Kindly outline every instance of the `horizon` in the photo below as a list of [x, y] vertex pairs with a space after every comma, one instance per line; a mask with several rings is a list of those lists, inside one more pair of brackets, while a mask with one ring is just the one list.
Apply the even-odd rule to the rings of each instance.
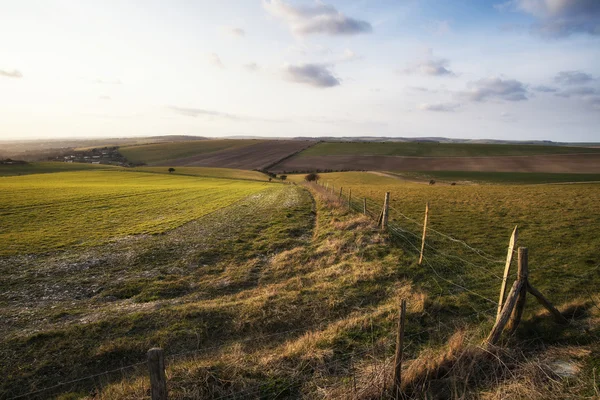
[[324, 1], [272, 0], [207, 2], [130, 2], [56, 1], [38, 2], [33, 0], [5, 4], [0, 19], [4, 55], [0, 62], [0, 140], [93, 140], [177, 135], [210, 137], [253, 136], [268, 138], [324, 137], [441, 138], [469, 140], [546, 141], [569, 143], [597, 143], [600, 138], [600, 3], [581, 0], [503, 0], [442, 2], [431, 0]]

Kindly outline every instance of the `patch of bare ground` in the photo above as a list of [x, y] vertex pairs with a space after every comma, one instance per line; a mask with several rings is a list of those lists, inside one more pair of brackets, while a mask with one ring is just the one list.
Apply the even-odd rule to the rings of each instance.
[[240, 147], [183, 158], [160, 162], [152, 165], [185, 166], [196, 166], [245, 169], [264, 169], [290, 156], [317, 143], [313, 141], [289, 140], [274, 140], [261, 142], [248, 146]]
[[600, 154], [567, 154], [563, 155], [502, 156], [494, 157], [413, 157], [391, 156], [350, 155], [312, 156], [297, 156], [287, 159], [273, 167], [273, 171], [280, 173], [290, 173], [294, 171], [335, 170], [403, 171], [470, 171], [493, 172], [537, 172], [560, 173], [600, 173]]

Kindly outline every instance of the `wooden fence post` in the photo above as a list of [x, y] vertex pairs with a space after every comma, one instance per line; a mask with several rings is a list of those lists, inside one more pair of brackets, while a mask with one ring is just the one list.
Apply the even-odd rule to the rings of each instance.
[[512, 334], [517, 328], [520, 322], [526, 301], [528, 276], [528, 249], [523, 247], [518, 247], [518, 268], [517, 279], [524, 284], [518, 296], [512, 313], [506, 328], [508, 334]]
[[562, 324], [566, 324], [569, 322], [540, 292], [532, 286], [528, 282], [527, 289], [554, 317], [557, 322]]
[[147, 353], [147, 357], [151, 387], [151, 400], [167, 400], [167, 390], [163, 349], [159, 348], [152, 348]]
[[365, 197], [363, 200], [363, 214], [366, 215], [367, 215], [367, 200]]
[[426, 205], [424, 221], [422, 239], [421, 249], [420, 253], [420, 257], [418, 263], [420, 266], [422, 263], [424, 250], [426, 237], [427, 224], [428, 220], [428, 216], [429, 206], [427, 201]]
[[351, 188], [349, 189], [348, 198], [348, 207], [351, 208]]
[[339, 198], [341, 199], [343, 192], [343, 187], [340, 187]]
[[513, 258], [514, 246], [517, 241], [518, 233], [518, 226], [515, 227], [511, 236], [509, 243], [504, 273], [500, 291], [496, 321], [497, 321], [500, 315], [502, 309], [506, 287], [507, 280], [510, 269], [511, 263]]
[[489, 335], [486, 340], [487, 344], [495, 345], [498, 341], [506, 324], [508, 321], [515, 306], [518, 296], [520, 292], [523, 287], [524, 282], [520, 280], [516, 280], [513, 285], [507, 297], [506, 302], [498, 319], [492, 329]]
[[381, 223], [381, 229], [384, 230], [387, 228], [388, 221], [389, 215], [389, 208], [390, 192], [386, 192], [385, 195], [384, 201], [384, 205], [382, 210]]
[[405, 324], [406, 304], [406, 300], [402, 298], [400, 311], [399, 315], [397, 336], [395, 357], [394, 366], [393, 389], [393, 394], [395, 399], [398, 400], [402, 398], [401, 385], [401, 372], [403, 353], [404, 328]]

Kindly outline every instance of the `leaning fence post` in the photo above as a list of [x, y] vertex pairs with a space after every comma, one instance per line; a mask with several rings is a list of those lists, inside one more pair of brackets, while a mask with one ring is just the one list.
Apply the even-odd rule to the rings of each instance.
[[147, 357], [151, 387], [151, 400], [167, 400], [167, 392], [166, 379], [163, 348], [152, 348], [147, 353]]
[[420, 255], [418, 263], [420, 266], [422, 263], [424, 250], [426, 237], [427, 224], [428, 220], [428, 216], [429, 206], [427, 201], [426, 205], [424, 221], [423, 228], [422, 241]]
[[498, 305], [497, 314], [496, 320], [498, 320], [503, 306], [507, 280], [510, 269], [511, 264], [513, 257], [514, 250], [514, 246], [517, 241], [518, 233], [518, 226], [515, 227], [511, 236], [509, 243], [504, 273], [500, 291], [499, 301]]
[[498, 341], [507, 322], [510, 317], [513, 310], [519, 294], [523, 286], [523, 281], [517, 279], [513, 284], [513, 285], [508, 295], [499, 318], [494, 325], [489, 335], [486, 340], [486, 343], [490, 345], [495, 345]]
[[518, 268], [517, 279], [524, 284], [519, 293], [515, 306], [512, 312], [511, 317], [507, 325], [507, 333], [510, 334], [516, 330], [521, 319], [526, 300], [528, 276], [528, 249], [524, 247], [518, 247]]
[[367, 215], [367, 200], [365, 197], [363, 200], [363, 214], [366, 215]]
[[390, 192], [386, 192], [385, 194], [384, 203], [381, 216], [381, 229], [384, 230], [387, 228], [389, 215], [389, 206]]
[[401, 303], [401, 307], [399, 315], [397, 336], [396, 341], [396, 349], [394, 365], [393, 392], [394, 398], [398, 400], [402, 398], [401, 385], [401, 372], [403, 353], [404, 328], [405, 324], [406, 304], [406, 299], [402, 299]]

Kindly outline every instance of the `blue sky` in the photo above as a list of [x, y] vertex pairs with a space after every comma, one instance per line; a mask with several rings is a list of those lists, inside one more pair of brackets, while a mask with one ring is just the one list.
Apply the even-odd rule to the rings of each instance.
[[398, 0], [314, 1], [286, 0], [156, 1], [25, 0], [0, 2], [0, 138], [101, 137], [183, 134], [211, 136], [250, 135], [288, 137], [299, 136], [376, 136], [480, 138], [570, 141], [600, 141], [600, 3], [596, 0]]

